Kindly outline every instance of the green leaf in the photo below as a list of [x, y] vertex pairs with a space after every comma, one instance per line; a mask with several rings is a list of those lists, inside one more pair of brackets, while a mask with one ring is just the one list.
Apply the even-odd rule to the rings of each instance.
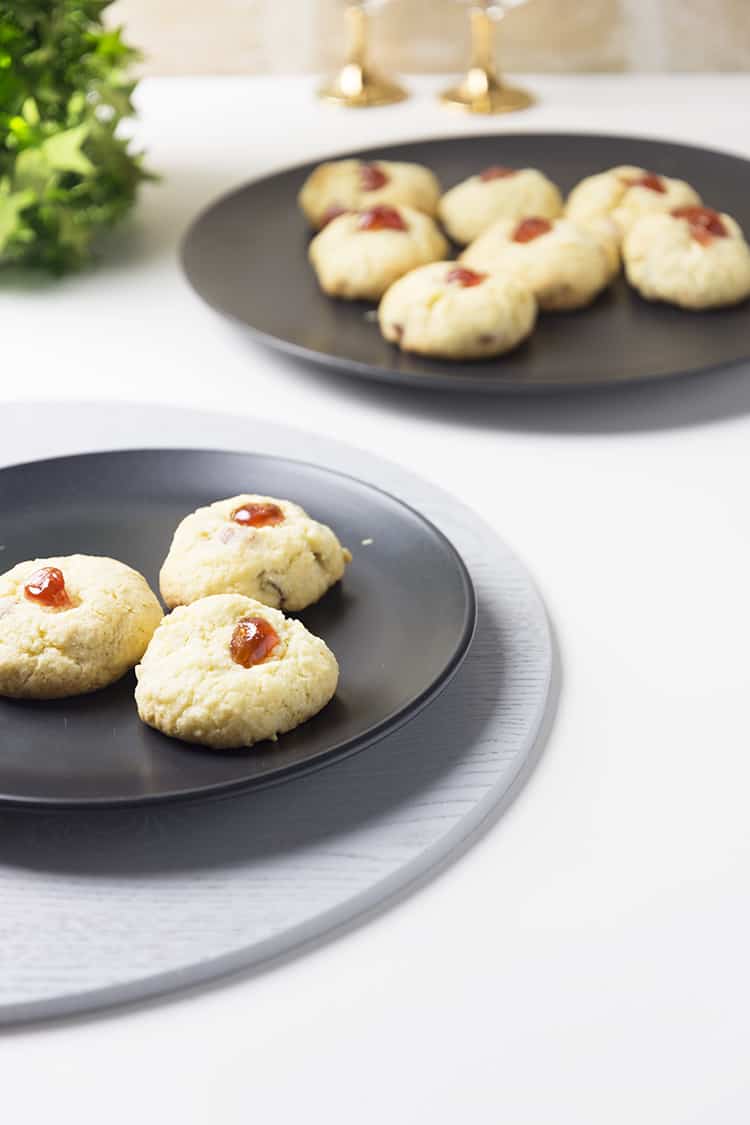
[[38, 109], [35, 101], [33, 97], [29, 97], [24, 102], [22, 108], [22, 114], [24, 118], [29, 125], [34, 126], [38, 125], [40, 120]]
[[50, 171], [49, 163], [43, 151], [39, 148], [33, 149], [29, 148], [20, 153], [16, 160], [13, 175], [13, 183], [18, 188], [43, 193], [45, 187], [50, 179]]
[[67, 113], [69, 117], [78, 117], [86, 110], [86, 95], [79, 90], [72, 94], [68, 101]]
[[109, 0], [0, 0], [0, 263], [20, 262], [58, 272], [77, 267], [89, 259], [98, 236], [131, 208], [141, 181], [155, 178], [143, 168], [141, 154], [131, 152], [129, 142], [118, 135], [120, 122], [134, 113], [131, 98], [134, 84], [127, 69], [140, 54], [124, 40], [121, 28], [105, 28], [102, 17]]
[[34, 202], [34, 193], [30, 191], [24, 191], [11, 194], [0, 194], [0, 255], [4, 250], [6, 245], [15, 232], [22, 226], [21, 213]]
[[85, 175], [93, 171], [94, 167], [91, 162], [80, 149], [89, 135], [89, 125], [86, 123], [50, 137], [43, 141], [40, 149], [51, 170], [77, 172]]

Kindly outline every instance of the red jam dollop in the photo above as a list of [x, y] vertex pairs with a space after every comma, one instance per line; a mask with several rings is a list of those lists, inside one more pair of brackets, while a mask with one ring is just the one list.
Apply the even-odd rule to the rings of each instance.
[[674, 217], [685, 219], [688, 223], [691, 235], [697, 241], [703, 245], [708, 245], [717, 237], [728, 237], [728, 231], [719, 213], [712, 209], [696, 205], [677, 208], [671, 212]]
[[335, 219], [347, 213], [347, 209], [339, 205], [335, 204], [328, 207], [321, 218], [320, 225], [320, 229], [322, 229]]
[[472, 287], [478, 285], [485, 280], [487, 274], [477, 272], [471, 269], [460, 266], [456, 266], [449, 270], [445, 279], [447, 283], [452, 283], [457, 284], [463, 287]]
[[277, 525], [284, 521], [284, 513], [278, 505], [268, 502], [253, 502], [242, 505], [233, 511], [231, 519], [242, 526], [254, 528]]
[[234, 629], [230, 644], [230, 652], [232, 660], [236, 663], [246, 668], [262, 663], [270, 656], [279, 643], [280, 639], [273, 627], [263, 618], [255, 616], [250, 616], [240, 620]]
[[365, 192], [377, 190], [386, 185], [389, 181], [388, 175], [379, 167], [376, 164], [364, 163], [360, 167], [360, 187]]
[[519, 243], [527, 243], [549, 232], [552, 228], [552, 223], [543, 218], [531, 217], [522, 220], [515, 229], [512, 236], [512, 240]]
[[647, 172], [640, 176], [628, 179], [625, 182], [630, 186], [640, 186], [661, 194], [665, 194], [667, 190], [666, 186], [662, 178], [654, 173]]
[[479, 179], [484, 182], [505, 178], [515, 175], [518, 170], [502, 166], [491, 166], [482, 171], [479, 175]]
[[30, 601], [48, 608], [60, 610], [70, 608], [71, 602], [65, 586], [65, 581], [62, 571], [56, 567], [44, 567], [33, 573], [24, 587], [24, 596]]
[[388, 229], [398, 231], [405, 231], [409, 228], [397, 209], [387, 206], [377, 206], [360, 213], [357, 228], [363, 231], [375, 231]]

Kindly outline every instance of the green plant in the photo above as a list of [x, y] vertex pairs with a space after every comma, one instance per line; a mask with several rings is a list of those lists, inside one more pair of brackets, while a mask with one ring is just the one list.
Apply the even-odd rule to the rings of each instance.
[[0, 264], [18, 263], [44, 267], [58, 274], [88, 261], [96, 236], [117, 221], [132, 205], [139, 182], [150, 177], [143, 167], [141, 154], [131, 153], [129, 141], [116, 135], [120, 122], [134, 112], [131, 97], [135, 84], [128, 76], [129, 65], [138, 58], [138, 52], [123, 42], [120, 29], [105, 28], [102, 17], [109, 0], [0, 0]]

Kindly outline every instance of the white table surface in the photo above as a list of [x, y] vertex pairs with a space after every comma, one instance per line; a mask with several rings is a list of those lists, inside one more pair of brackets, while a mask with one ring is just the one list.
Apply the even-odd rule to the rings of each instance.
[[491, 128], [632, 132], [702, 143], [750, 155], [748, 77], [538, 78], [539, 108], [508, 120], [474, 121], [445, 114], [432, 99], [436, 83], [422, 79], [411, 102], [386, 110], [347, 114], [315, 103], [308, 80], [151, 80], [141, 86], [139, 134], [165, 181], [146, 191], [136, 218], [100, 270], [59, 283], [0, 287], [3, 352], [0, 399], [92, 399], [169, 402], [291, 422], [354, 441], [418, 471], [473, 504], [529, 564], [547, 601], [562, 655], [563, 685], [558, 718], [541, 763], [512, 809], [469, 852], [415, 895], [343, 936], [261, 974], [166, 1002], [0, 1036], [1, 1099], [9, 1120], [222, 1122], [417, 1122], [531, 1125], [736, 1125], [750, 1119], [750, 973], [750, 837], [747, 721], [750, 539], [746, 494], [750, 441], [750, 369], [613, 395], [521, 402], [413, 394], [312, 373], [261, 349], [201, 304], [178, 273], [176, 239], [198, 207], [243, 178], [330, 151], [388, 140]]

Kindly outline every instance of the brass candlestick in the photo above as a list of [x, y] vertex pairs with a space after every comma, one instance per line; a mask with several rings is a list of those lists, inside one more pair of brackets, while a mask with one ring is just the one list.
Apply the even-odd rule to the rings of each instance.
[[320, 88], [318, 97], [349, 107], [367, 107], [387, 105], [401, 101], [408, 96], [407, 92], [397, 83], [377, 73], [369, 63], [369, 19], [364, 4], [348, 4], [344, 12], [347, 30], [347, 45], [346, 62], [340, 71]]
[[449, 88], [441, 94], [441, 101], [446, 105], [479, 114], [493, 114], [510, 112], [526, 108], [534, 103], [534, 97], [525, 90], [505, 85], [497, 74], [495, 59], [494, 28], [493, 12], [498, 19], [504, 14], [502, 7], [496, 3], [484, 6], [474, 5], [470, 10], [472, 47], [470, 68], [459, 85]]

